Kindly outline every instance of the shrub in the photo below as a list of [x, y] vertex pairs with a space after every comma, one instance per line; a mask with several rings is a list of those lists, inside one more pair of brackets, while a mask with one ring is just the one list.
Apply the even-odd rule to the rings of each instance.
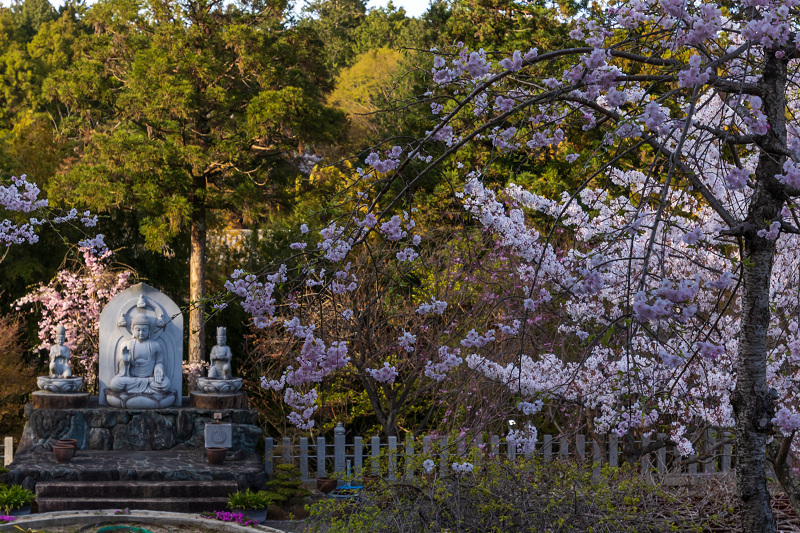
[[35, 497], [34, 493], [26, 489], [19, 485], [11, 485], [0, 489], [0, 508], [2, 508], [6, 514], [10, 513], [13, 510], [30, 504]]
[[273, 503], [280, 505], [292, 505], [300, 503], [311, 495], [311, 491], [303, 487], [302, 481], [300, 479], [300, 470], [291, 464], [280, 464], [275, 466], [275, 478], [266, 484], [267, 489], [266, 492], [271, 498]]
[[334, 532], [424, 532], [459, 531], [472, 532], [539, 531], [567, 531], [605, 533], [636, 533], [691, 530], [695, 525], [681, 523], [684, 505], [657, 486], [648, 484], [631, 468], [604, 467], [598, 476], [594, 476], [590, 468], [570, 462], [556, 462], [544, 465], [538, 459], [530, 462], [506, 463], [491, 463], [471, 471], [415, 481], [371, 485], [357, 501], [323, 500], [311, 506], [312, 526], [318, 530]]
[[232, 509], [255, 510], [266, 509], [272, 502], [272, 498], [267, 492], [263, 491], [253, 492], [247, 489], [243, 492], [239, 491], [229, 495], [228, 507]]

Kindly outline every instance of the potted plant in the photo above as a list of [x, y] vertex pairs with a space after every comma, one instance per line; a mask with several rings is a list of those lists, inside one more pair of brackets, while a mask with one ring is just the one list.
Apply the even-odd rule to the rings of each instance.
[[234, 512], [239, 512], [260, 523], [266, 520], [267, 509], [272, 502], [272, 498], [266, 491], [260, 491], [254, 492], [247, 488], [244, 492], [240, 491], [229, 495], [228, 507]]
[[331, 492], [336, 488], [338, 484], [338, 478], [322, 477], [318, 477], [316, 481], [317, 489], [321, 492], [327, 495]]
[[19, 485], [11, 485], [0, 489], [0, 508], [2, 508], [6, 515], [18, 516], [30, 514], [30, 505], [35, 496], [34, 493], [26, 489]]

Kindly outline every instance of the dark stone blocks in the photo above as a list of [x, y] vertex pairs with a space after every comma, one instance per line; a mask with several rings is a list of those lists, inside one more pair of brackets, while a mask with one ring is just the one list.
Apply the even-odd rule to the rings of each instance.
[[172, 407], [160, 409], [119, 409], [90, 403], [87, 407], [76, 409], [33, 409], [29, 404], [25, 411], [28, 418], [18, 450], [22, 452], [27, 450], [50, 449], [56, 440], [66, 438], [78, 439], [78, 448], [101, 451], [138, 451], [188, 449], [204, 450], [204, 429], [206, 423], [214, 423], [214, 413], [222, 413], [221, 422], [233, 424], [232, 451], [241, 450], [252, 452], [263, 432], [257, 424], [257, 411], [246, 409], [209, 410], [190, 407]]

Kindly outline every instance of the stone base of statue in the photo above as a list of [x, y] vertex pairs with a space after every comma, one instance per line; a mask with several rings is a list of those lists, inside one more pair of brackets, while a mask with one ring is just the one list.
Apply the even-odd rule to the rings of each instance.
[[32, 393], [32, 403], [35, 409], [78, 409], [86, 406], [89, 402], [90, 394], [85, 392], [60, 393], [44, 391], [36, 391]]
[[37, 383], [40, 389], [44, 391], [56, 393], [74, 393], [79, 391], [83, 384], [83, 377], [55, 378], [47, 376], [39, 376], [37, 379]]
[[240, 390], [242, 385], [242, 378], [220, 379], [214, 379], [202, 377], [197, 377], [197, 390], [207, 393], [234, 393]]
[[248, 409], [248, 400], [246, 392], [226, 393], [208, 393], [200, 391], [190, 391], [190, 404], [193, 408], [208, 410], [241, 409]]
[[105, 400], [108, 405], [112, 407], [130, 409], [149, 409], [170, 407], [177, 403], [178, 397], [176, 392], [171, 390], [163, 393], [153, 392], [132, 394], [124, 392], [116, 392], [106, 388], [105, 395]]

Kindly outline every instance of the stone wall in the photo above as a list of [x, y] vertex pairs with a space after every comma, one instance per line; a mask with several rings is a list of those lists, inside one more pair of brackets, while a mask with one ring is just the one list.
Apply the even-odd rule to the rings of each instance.
[[233, 431], [232, 450], [254, 451], [256, 445], [264, 434], [257, 424], [257, 411], [248, 409], [234, 409], [215, 411], [184, 407], [138, 410], [113, 408], [94, 404], [82, 409], [35, 409], [29, 403], [25, 408], [26, 423], [17, 453], [28, 450], [41, 449], [50, 449], [57, 439], [70, 438], [77, 439], [79, 449], [133, 451], [198, 449], [203, 451], [205, 443], [204, 430], [206, 423], [214, 423], [214, 413], [222, 413], [222, 423], [231, 423]]

